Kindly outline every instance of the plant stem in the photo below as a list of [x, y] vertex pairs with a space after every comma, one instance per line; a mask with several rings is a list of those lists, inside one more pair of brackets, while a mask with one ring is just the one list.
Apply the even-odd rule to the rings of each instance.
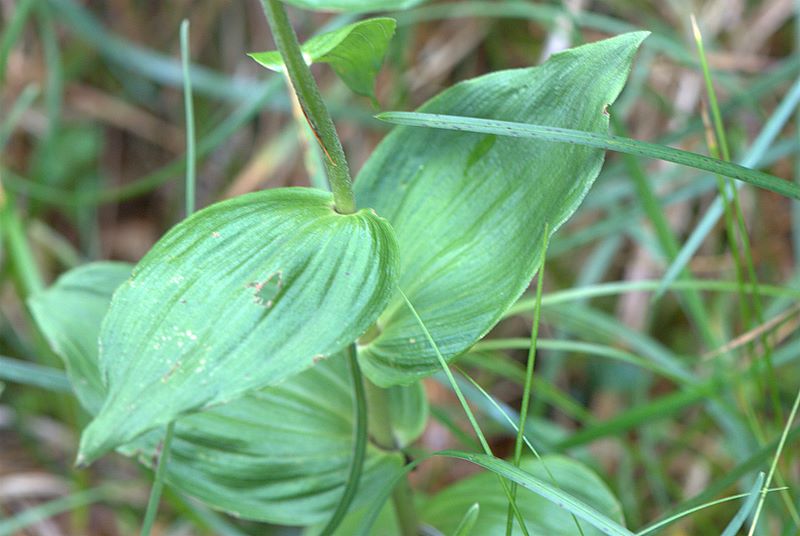
[[363, 379], [356, 355], [355, 343], [347, 349], [347, 359], [353, 385], [355, 422], [353, 455], [345, 488], [336, 509], [325, 527], [321, 532], [322, 535], [329, 535], [334, 533], [347, 513], [358, 489], [365, 459], [367, 443], [367, 405], [364, 387]]
[[[375, 445], [385, 450], [394, 451], [398, 450], [398, 445], [393, 433], [391, 422], [391, 416], [389, 408], [389, 393], [387, 389], [379, 388], [365, 377], [366, 392], [369, 409], [369, 423], [370, 437]], [[400, 531], [403, 536], [417, 536], [419, 525], [413, 501], [413, 496], [407, 478], [403, 477], [395, 487], [392, 493], [392, 499]]]
[[180, 33], [184, 95], [184, 101], [186, 129], [186, 145], [187, 155], [186, 162], [185, 199], [185, 212], [187, 217], [194, 213], [195, 209], [196, 160], [195, 137], [195, 125], [193, 107], [192, 87], [190, 73], [189, 34], [189, 19], [184, 19], [181, 24]]
[[[525, 377], [518, 429], [515, 444], [513, 462], [516, 467], [520, 466], [522, 453], [522, 449], [525, 437], [525, 425], [528, 414], [535, 363], [540, 318], [544, 271], [546, 260], [546, 255], [549, 239], [549, 227], [546, 223], [543, 234], [542, 250], [535, 298], [537, 307], [534, 309], [533, 322], [527, 359]], [[511, 536], [513, 529], [514, 511], [510, 503], [507, 510], [506, 536]], [[516, 499], [517, 493], [517, 484], [512, 482], [510, 486], [510, 492], [512, 499]], [[583, 534], [580, 525], [576, 522], [579, 533]]]
[[349, 169], [341, 143], [336, 132], [335, 127], [320, 94], [310, 70], [304, 59], [294, 31], [282, 3], [277, 0], [262, 0], [263, 7], [276, 44], [301, 107], [306, 118], [325, 155], [324, 163], [333, 194], [335, 207], [339, 213], [350, 214], [355, 212], [356, 206]]
[[165, 437], [163, 441], [155, 476], [154, 482], [152, 486], [146, 512], [141, 531], [141, 536], [149, 536], [157, 513], [163, 486], [169, 452], [173, 436], [174, 426], [174, 421], [167, 425]]

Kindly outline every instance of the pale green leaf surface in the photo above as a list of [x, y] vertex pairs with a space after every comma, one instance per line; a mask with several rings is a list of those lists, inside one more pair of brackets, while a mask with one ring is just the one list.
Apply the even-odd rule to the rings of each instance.
[[[546, 223], [553, 232], [575, 211], [602, 167], [603, 151], [583, 146], [547, 143], [489, 135], [399, 127], [386, 137], [365, 165], [355, 183], [358, 205], [373, 207], [394, 226], [400, 249], [400, 286], [417, 309], [447, 360], [456, 357], [488, 332], [525, 289], [541, 262], [541, 243]], [[419, 111], [564, 126], [590, 132], [608, 132], [607, 105], [614, 102], [624, 84], [635, 51], [647, 34], [640, 31], [561, 52], [539, 67], [493, 73], [454, 86], [425, 104]], [[359, 349], [363, 371], [378, 385], [406, 383], [439, 370], [439, 365], [416, 320], [397, 294], [377, 324], [382, 332]]]
[[373, 12], [406, 9], [423, 3], [427, 0], [286, 0], [286, 3], [294, 5], [301, 8], [326, 11], [367, 12]]
[[[396, 24], [394, 20], [389, 18], [375, 18], [354, 23], [332, 31], [315, 36], [302, 45], [301, 49], [308, 63], [328, 63], [351, 90], [358, 94], [374, 98], [374, 85], [390, 40], [395, 30]], [[249, 53], [255, 61], [268, 69], [279, 72], [283, 70], [283, 61], [278, 51]]]
[[[497, 477], [492, 472], [485, 472], [460, 481], [439, 493], [422, 506], [421, 515], [424, 520], [446, 534], [453, 534], [472, 505], [477, 502], [481, 507], [471, 534], [504, 534], [507, 519], [508, 503]], [[530, 475], [529, 480], [534, 479], [586, 505], [614, 524], [620, 524], [624, 522], [620, 505], [609, 489], [596, 474], [581, 464], [561, 456], [544, 456], [541, 462], [532, 458], [524, 459], [518, 471]], [[517, 503], [531, 535], [570, 536], [577, 534], [577, 526], [566, 506], [556, 504], [553, 500], [525, 489], [519, 489]], [[585, 520], [579, 520], [584, 536], [593, 536], [605, 533]], [[513, 534], [523, 534], [516, 525]], [[496, 460], [512, 467], [510, 463]], [[548, 469], [553, 479], [547, 474]]]
[[[352, 390], [345, 361], [340, 353], [277, 386], [254, 392], [232, 402], [179, 420], [176, 424], [167, 472], [167, 483], [216, 508], [250, 519], [288, 524], [316, 523], [326, 520], [341, 495], [352, 452], [354, 422]], [[130, 275], [131, 265], [102, 262], [79, 267], [62, 276], [54, 286], [35, 297], [36, 321], [45, 331], [50, 343], [66, 364], [73, 390], [91, 414], [100, 408], [100, 403], [85, 404], [86, 400], [104, 400], [105, 388], [100, 381], [97, 345], [101, 322], [108, 308], [113, 290]], [[369, 448], [359, 491], [354, 504], [363, 505], [385, 481], [391, 479], [403, 462], [398, 455], [390, 455], [378, 449]], [[143, 463], [151, 466], [161, 433], [153, 431], [117, 449], [125, 454], [139, 456]], [[76, 325], [73, 319], [79, 315], [82, 323]]]
[[83, 407], [93, 414], [98, 412], [106, 395], [97, 364], [97, 349], [100, 323], [108, 308], [110, 297], [116, 288], [130, 277], [131, 265], [125, 263], [99, 262], [81, 266], [62, 275], [52, 286], [30, 298], [29, 303], [34, 318], [53, 349], [64, 361], [70, 383], [74, 386], [75, 393]]
[[104, 452], [183, 415], [233, 400], [249, 391], [282, 382], [343, 348], [365, 331], [385, 307], [395, 286], [397, 248], [391, 227], [370, 209], [344, 216], [333, 211], [331, 195], [317, 190], [294, 188], [257, 192], [213, 205], [184, 220], [165, 235], [136, 266], [130, 279], [116, 291], [100, 334], [100, 367], [109, 395], [97, 417], [83, 433], [78, 461], [89, 462]]
[[413, 443], [423, 432], [429, 417], [429, 408], [428, 401], [422, 382], [415, 382], [404, 386], [399, 385], [389, 388], [389, 410], [391, 419], [393, 434], [401, 448]]

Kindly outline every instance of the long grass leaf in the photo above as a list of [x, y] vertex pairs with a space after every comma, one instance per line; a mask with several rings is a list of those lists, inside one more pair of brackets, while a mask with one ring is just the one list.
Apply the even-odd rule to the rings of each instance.
[[39, 387], [48, 390], [56, 392], [72, 392], [71, 386], [64, 372], [60, 370], [4, 356], [0, 356], [0, 380], [31, 386]]
[[720, 536], [736, 536], [755, 506], [762, 486], [765, 479], [765, 474], [760, 472], [746, 499], [736, 514], [731, 520]]
[[662, 145], [614, 136], [557, 127], [467, 117], [411, 112], [386, 112], [376, 115], [378, 119], [395, 124], [515, 137], [536, 139], [553, 142], [570, 143], [619, 152], [666, 161], [740, 180], [800, 201], [800, 186], [769, 174], [739, 165]]
[[552, 485], [537, 478], [508, 462], [485, 454], [449, 450], [436, 453], [437, 456], [443, 456], [465, 460], [491, 471], [501, 477], [512, 481], [546, 499], [585, 521], [605, 534], [616, 536], [634, 536], [634, 533], [619, 524], [578, 499]]

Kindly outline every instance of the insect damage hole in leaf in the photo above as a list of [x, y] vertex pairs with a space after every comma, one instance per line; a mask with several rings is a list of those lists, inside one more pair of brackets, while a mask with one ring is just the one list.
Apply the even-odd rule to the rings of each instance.
[[246, 287], [256, 289], [253, 296], [255, 304], [260, 305], [268, 309], [273, 306], [283, 287], [282, 271], [272, 272], [263, 282], [255, 281], [248, 284]]

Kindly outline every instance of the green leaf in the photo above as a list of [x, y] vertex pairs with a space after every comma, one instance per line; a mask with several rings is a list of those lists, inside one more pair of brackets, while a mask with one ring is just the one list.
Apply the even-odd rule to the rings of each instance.
[[472, 532], [478, 519], [480, 512], [480, 508], [479, 503], [474, 503], [466, 512], [453, 533], [453, 536], [469, 536]]
[[425, 2], [427, 0], [284, 0], [289, 4], [308, 9], [327, 11], [370, 12], [385, 11], [407, 9]]
[[422, 382], [416, 382], [406, 386], [393, 386], [388, 390], [389, 400], [389, 410], [391, 418], [393, 435], [401, 448], [410, 444], [420, 437], [427, 423], [429, 415], [429, 407], [427, 398]]
[[791, 182], [763, 172], [725, 161], [663, 145], [640, 141], [623, 137], [542, 125], [425, 113], [387, 112], [376, 115], [378, 119], [401, 125], [416, 126], [533, 139], [552, 142], [571, 143], [666, 161], [740, 180], [794, 199], [800, 199], [800, 187]]
[[[353, 434], [352, 388], [343, 355], [336, 355], [307, 371], [292, 377], [281, 385], [254, 392], [228, 404], [179, 420], [176, 424], [167, 472], [167, 482], [174, 487], [215, 507], [249, 519], [287, 524], [309, 524], [325, 521], [335, 507], [342, 492], [352, 452]], [[45, 330], [50, 343], [66, 364], [73, 389], [81, 401], [106, 398], [105, 387], [97, 380], [100, 376], [97, 349], [97, 338], [116, 283], [129, 278], [131, 266], [104, 262], [79, 267], [62, 276], [54, 286], [33, 298], [37, 323]], [[369, 447], [365, 467], [355, 505], [363, 505], [384, 483], [395, 475], [402, 463], [400, 456]], [[118, 448], [121, 452], [137, 456], [147, 465], [152, 465], [160, 435], [155, 431]], [[84, 404], [89, 413], [95, 413], [100, 404]], [[73, 322], [80, 316], [80, 325]]]
[[[353, 398], [344, 355], [336, 355], [280, 385], [251, 393], [231, 403], [177, 420], [167, 470], [166, 482], [214, 507], [243, 518], [289, 525], [304, 525], [327, 521], [342, 494], [353, 450]], [[370, 443], [353, 509], [363, 505], [402, 467], [402, 456], [375, 448]], [[139, 442], [133, 448], [141, 451], [140, 459], [146, 464], [151, 461], [158, 437], [148, 434], [150, 441], [143, 445]]]
[[[374, 85], [390, 40], [395, 30], [396, 24], [394, 20], [389, 18], [375, 18], [354, 23], [330, 32], [324, 33], [311, 38], [301, 48], [307, 63], [328, 63], [351, 90], [360, 95], [374, 98]], [[257, 62], [268, 69], [279, 72], [283, 71], [283, 61], [278, 51], [268, 51], [248, 54]]]
[[[354, 187], [359, 205], [373, 207], [393, 224], [400, 247], [400, 285], [419, 312], [447, 360], [456, 357], [487, 333], [522, 293], [541, 262], [541, 244], [545, 223], [553, 232], [575, 211], [602, 167], [602, 150], [567, 144], [544, 144], [529, 140], [489, 135], [398, 127], [380, 144], [359, 175]], [[637, 47], [647, 34], [640, 31], [561, 52], [539, 67], [496, 72], [451, 87], [422, 107], [420, 112], [481, 117], [562, 126], [589, 132], [607, 132], [608, 120], [605, 110], [621, 91]], [[380, 332], [359, 348], [363, 371], [378, 385], [406, 383], [439, 370], [433, 350], [398, 293], [377, 324]]]
[[397, 255], [392, 228], [371, 209], [347, 216], [335, 213], [329, 193], [308, 189], [290, 188], [258, 192], [212, 205], [183, 221], [163, 237], [137, 265], [130, 279], [116, 291], [100, 333], [100, 360], [102, 376], [109, 393], [99, 414], [82, 435], [79, 462], [87, 462], [153, 428], [165, 425], [178, 417], [233, 400], [252, 390], [279, 383], [342, 349], [364, 332], [384, 309], [394, 289]]
[[[531, 458], [524, 460], [520, 468], [514, 467], [511, 463], [485, 455], [448, 451], [440, 454], [469, 460], [492, 471], [470, 477], [447, 488], [425, 503], [421, 515], [424, 520], [446, 534], [451, 534], [474, 502], [480, 503], [480, 514], [473, 530], [473, 534], [501, 534], [505, 531], [508, 503], [494, 472], [521, 485], [517, 501], [530, 534], [539, 534], [573, 536], [578, 532], [572, 514], [578, 517], [584, 535], [609, 534], [620, 536], [634, 536], [625, 526], [620, 504], [599, 477], [583, 465], [561, 456], [545, 456], [539, 461]], [[522, 534], [516, 526], [514, 534]]]
[[105, 390], [97, 364], [97, 345], [101, 320], [107, 311], [111, 294], [130, 276], [132, 266], [125, 263], [99, 262], [81, 266], [62, 275], [53, 286], [29, 298], [29, 305], [35, 320], [54, 351], [64, 362], [70, 383], [75, 387], [75, 393], [82, 406], [93, 415], [98, 412], [105, 398]]

